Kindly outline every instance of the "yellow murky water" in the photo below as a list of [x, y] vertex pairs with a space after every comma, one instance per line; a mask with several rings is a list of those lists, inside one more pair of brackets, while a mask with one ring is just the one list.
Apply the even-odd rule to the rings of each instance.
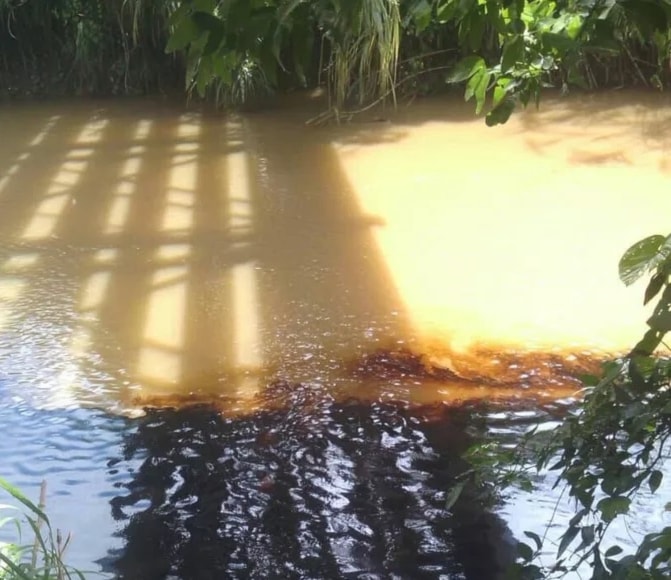
[[[357, 121], [337, 127], [305, 127], [315, 105], [298, 99], [275, 111], [228, 117], [191, 111], [156, 100], [3, 106], [0, 116], [0, 377], [19, 391], [47, 393], [51, 404], [70, 404], [103, 396], [124, 403], [157, 395], [223, 395], [239, 401], [253, 400], [272, 379], [325, 383], [350, 371], [352, 362], [379, 350], [409, 349], [480, 383], [544, 376], [540, 367], [577, 353], [613, 353], [628, 347], [644, 329], [640, 287], [625, 289], [617, 279], [617, 260], [626, 247], [644, 235], [667, 232], [671, 213], [670, 104], [666, 95], [614, 93], [544, 101], [541, 111], [518, 115], [505, 127], [489, 129], [458, 99], [435, 99], [390, 113], [384, 122]], [[469, 385], [448, 388], [424, 383], [420, 399], [466, 397]]]

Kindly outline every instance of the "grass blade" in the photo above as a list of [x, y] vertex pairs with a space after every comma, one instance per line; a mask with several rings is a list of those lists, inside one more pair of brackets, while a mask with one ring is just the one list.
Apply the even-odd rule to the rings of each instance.
[[41, 519], [49, 526], [50, 526], [48, 518], [44, 512], [30, 500], [17, 488], [2, 478], [0, 476], [0, 489], [4, 489], [8, 493], [15, 499], [24, 505]]

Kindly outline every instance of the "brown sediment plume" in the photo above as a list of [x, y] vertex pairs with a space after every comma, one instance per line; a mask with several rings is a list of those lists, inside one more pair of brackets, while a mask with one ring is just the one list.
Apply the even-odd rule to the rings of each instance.
[[579, 375], [597, 373], [603, 358], [591, 353], [503, 352], [481, 347], [465, 353], [456, 353], [445, 350], [435, 351], [431, 354], [418, 354], [408, 349], [392, 350], [380, 350], [364, 356], [352, 365], [352, 375], [364, 379], [392, 380], [407, 379], [468, 383], [493, 386], [558, 386], [579, 384]]
[[340, 372], [329, 380], [294, 380], [279, 378], [268, 378], [265, 385], [255, 396], [243, 399], [220, 395], [204, 389], [194, 389], [190, 394], [138, 395], [131, 403], [137, 408], [180, 408], [198, 406], [208, 406], [228, 415], [237, 416], [262, 411], [292, 408], [307, 412], [325, 402], [342, 402], [370, 403], [382, 400], [414, 407], [437, 405], [459, 406], [480, 401], [546, 401], [579, 396], [581, 375], [597, 373], [602, 359], [590, 353], [499, 352], [492, 349], [482, 348], [465, 353], [448, 353], [423, 355], [404, 348], [396, 350], [378, 350], [342, 366]]

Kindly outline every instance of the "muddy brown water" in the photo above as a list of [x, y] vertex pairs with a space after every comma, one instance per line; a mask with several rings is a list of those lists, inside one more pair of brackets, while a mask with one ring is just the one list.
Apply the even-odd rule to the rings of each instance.
[[75, 532], [74, 562], [131, 578], [218, 577], [487, 578], [500, 563], [497, 556], [481, 563], [488, 571], [473, 572], [479, 552], [497, 553], [526, 511], [504, 517], [477, 510], [458, 517], [439, 507], [461, 461], [465, 432], [505, 431], [518, 415], [550, 421], [546, 406], [568, 406], [580, 387], [573, 375], [593, 369], [600, 359], [626, 349], [643, 330], [642, 287], [624, 288], [617, 279], [616, 263], [624, 249], [644, 235], [667, 232], [671, 108], [666, 95], [612, 92], [561, 99], [549, 95], [540, 110], [517, 116], [506, 126], [489, 130], [460, 99], [433, 99], [373, 115], [338, 126], [307, 127], [304, 122], [319, 111], [320, 101], [308, 96], [291, 97], [271, 111], [226, 116], [158, 100], [91, 101], [5, 105], [0, 109], [0, 407], [4, 428], [2, 474], [31, 490], [46, 477], [55, 519]]

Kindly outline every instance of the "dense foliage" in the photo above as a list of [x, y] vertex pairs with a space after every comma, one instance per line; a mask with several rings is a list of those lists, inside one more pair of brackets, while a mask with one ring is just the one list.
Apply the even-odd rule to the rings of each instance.
[[665, 0], [105, 0], [0, 0], [0, 94], [43, 94], [57, 92], [128, 94], [166, 90], [186, 80], [187, 89], [233, 104], [294, 87], [326, 86], [334, 110], [357, 110], [365, 103], [445, 89], [446, 82], [466, 82], [466, 99], [474, 98], [478, 112], [488, 110], [488, 123], [505, 122], [514, 107], [536, 101], [545, 85], [564, 88], [632, 84], [661, 88], [667, 83], [671, 2]]
[[252, 92], [239, 89], [244, 85], [269, 91], [281, 86], [280, 78], [290, 85], [327, 83], [334, 108], [395, 96], [398, 89], [420, 91], [433, 81], [466, 82], [466, 99], [475, 99], [477, 113], [483, 110], [490, 95], [488, 124], [505, 122], [516, 105], [538, 100], [543, 86], [558, 86], [565, 90], [573, 85], [593, 87], [603, 84], [640, 84], [661, 88], [666, 80], [671, 4], [665, 0], [503, 0], [269, 0], [185, 0], [172, 18], [176, 28], [168, 48], [188, 51], [187, 85], [204, 95], [210, 86], [216, 86], [219, 95], [233, 96], [236, 101]]
[[0, 97], [55, 94], [132, 94], [157, 91], [175, 85], [182, 74], [181, 64], [164, 53], [169, 33], [168, 16], [180, 3], [176, 0], [0, 0]]

